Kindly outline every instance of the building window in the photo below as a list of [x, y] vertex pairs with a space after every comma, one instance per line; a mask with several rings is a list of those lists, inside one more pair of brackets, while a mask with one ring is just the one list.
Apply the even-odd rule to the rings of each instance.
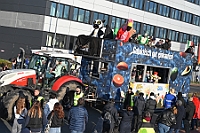
[[185, 0], [187, 1], [195, 4], [200, 5], [200, 0]]
[[65, 5], [64, 10], [63, 18], [68, 19], [69, 17], [69, 6], [67, 5]]
[[171, 18], [173, 19], [180, 20], [181, 18], [181, 11], [173, 8], [171, 8]]
[[196, 0], [195, 3], [195, 4], [200, 5], [200, 0]]
[[77, 37], [71, 36], [70, 36], [70, 37], [69, 50], [73, 50], [74, 44], [75, 46], [76, 38]]
[[178, 36], [179, 32], [171, 30], [167, 31], [169, 32], [169, 34], [168, 38], [172, 41], [176, 41], [177, 43], [178, 39]]
[[80, 22], [89, 23], [90, 11], [82, 9], [76, 8], [74, 8], [73, 16], [73, 20], [76, 21]]
[[143, 7], [144, 0], [131, 0], [130, 6], [137, 9], [141, 9], [142, 11]]
[[199, 24], [200, 20], [200, 17], [195, 15], [193, 15], [193, 24], [199, 26], [200, 22]]
[[66, 44], [66, 36], [65, 35], [57, 34], [56, 37], [55, 46], [53, 43], [53, 39], [55, 34], [51, 33], [48, 33], [47, 36], [46, 42], [46, 46], [53, 47], [53, 44], [55, 48], [59, 48], [64, 49]]
[[151, 1], [147, 1], [146, 3], [146, 7], [145, 10], [152, 13], [156, 13], [157, 9], [157, 3]]
[[199, 37], [194, 35], [191, 36], [191, 41], [194, 42], [194, 45], [197, 46], [199, 42]]
[[157, 27], [156, 33], [156, 37], [165, 39], [166, 38], [167, 30], [168, 29]]
[[55, 16], [56, 8], [56, 6], [57, 4], [53, 2], [51, 4], [50, 12], [50, 16]]
[[126, 20], [122, 18], [114, 17], [113, 15], [111, 25], [112, 30], [113, 29], [119, 29], [120, 28], [122, 24], [124, 24]]
[[64, 6], [63, 4], [58, 4], [57, 7], [57, 12], [56, 17], [62, 18]]
[[113, 2], [120, 3], [118, 4], [128, 5], [128, 0], [113, 0]]
[[183, 16], [182, 21], [189, 23], [191, 23], [192, 18], [192, 14], [191, 13], [183, 12]]
[[96, 19], [105, 20], [104, 25], [107, 25], [108, 23], [108, 15], [96, 12], [94, 12], [94, 14], [93, 19], [96, 20]]
[[170, 8], [170, 7], [160, 4], [159, 11], [159, 13], [157, 14], [167, 17], [169, 16]]
[[142, 34], [145, 35], [143, 34], [148, 33], [149, 36], [153, 36], [154, 34], [154, 26], [145, 24], [144, 23], [143, 28]]
[[134, 25], [133, 23], [134, 29], [137, 31], [135, 32], [139, 34], [140, 32], [141, 23], [139, 22], [134, 21]]
[[79, 9], [78, 17], [78, 21], [81, 22], [85, 21], [84, 20], [84, 14], [85, 10], [81, 9]]
[[190, 38], [189, 34], [184, 33], [180, 33], [179, 36], [180, 40], [179, 41], [183, 43], [187, 43], [188, 40], [190, 40]]

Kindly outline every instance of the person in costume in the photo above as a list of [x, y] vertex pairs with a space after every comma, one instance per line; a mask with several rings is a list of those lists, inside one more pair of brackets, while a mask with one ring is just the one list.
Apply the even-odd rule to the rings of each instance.
[[152, 76], [154, 83], [158, 83], [158, 80], [162, 79], [161, 78], [160, 76], [159, 78], [158, 72], [154, 72], [154, 74]]
[[136, 32], [137, 31], [133, 29], [133, 20], [131, 19], [129, 19], [126, 23], [121, 26], [121, 27], [118, 31], [116, 37], [117, 40], [121, 40], [123, 42], [128, 42], [131, 38]]
[[144, 45], [148, 45], [149, 41], [149, 39], [148, 34], [150, 33], [146, 32], [145, 35], [139, 35], [137, 39], [138, 43]]

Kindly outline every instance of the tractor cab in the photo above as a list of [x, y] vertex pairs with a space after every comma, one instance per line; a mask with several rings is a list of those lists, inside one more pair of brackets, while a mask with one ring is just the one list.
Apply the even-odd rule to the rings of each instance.
[[[39, 51], [34, 53], [33, 53], [28, 67], [29, 69], [33, 69], [36, 71], [36, 75], [37, 85], [41, 85], [43, 87], [51, 87], [56, 80], [60, 77], [66, 75], [71, 75], [78, 76], [78, 70], [80, 66], [80, 63], [81, 59], [79, 59], [80, 57], [77, 57], [71, 54], [67, 54], [55, 52]], [[76, 59], [78, 58], [78, 60]]]

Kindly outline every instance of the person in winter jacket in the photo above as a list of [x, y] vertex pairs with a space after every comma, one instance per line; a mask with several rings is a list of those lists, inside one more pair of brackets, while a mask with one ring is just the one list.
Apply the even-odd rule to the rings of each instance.
[[111, 122], [109, 126], [106, 124], [107, 125], [103, 124], [103, 133], [114, 133], [114, 129], [115, 125], [118, 125], [119, 119], [118, 111], [117, 110], [114, 105], [115, 104], [114, 99], [112, 99], [104, 106], [102, 114], [103, 119], [107, 111], [108, 112], [111, 114]]
[[164, 101], [164, 108], [166, 109], [170, 108], [174, 105], [175, 105], [176, 98], [175, 95], [175, 91], [173, 88], [169, 90], [171, 91], [167, 94], [166, 93], [163, 103]]
[[182, 92], [178, 92], [177, 99], [178, 100], [180, 100], [181, 101], [183, 106], [184, 106], [185, 109], [186, 105], [186, 102], [183, 97], [182, 94]]
[[145, 111], [150, 112], [152, 118], [155, 108], [156, 110], [157, 103], [155, 99], [153, 91], [152, 93], [151, 91], [149, 99], [147, 99], [145, 106]]
[[73, 105], [76, 106], [78, 105], [78, 99], [82, 98], [84, 95], [83, 91], [82, 93], [81, 90], [81, 86], [77, 86], [76, 88], [76, 92], [74, 94]]
[[133, 114], [132, 107], [129, 106], [128, 105], [126, 110], [122, 112], [121, 116], [122, 118], [120, 124], [119, 132], [122, 133], [130, 133], [131, 131], [132, 122], [133, 118]]
[[46, 125], [47, 121], [43, 111], [41, 107], [41, 105], [39, 101], [36, 101], [28, 112], [28, 114], [26, 118], [25, 127], [27, 127], [31, 132], [32, 133], [38, 133], [43, 131], [43, 127]]
[[27, 110], [25, 106], [25, 99], [24, 97], [20, 97], [17, 101], [16, 106], [14, 106], [14, 111], [15, 117], [12, 128], [12, 133], [21, 133], [22, 131], [25, 127], [24, 128], [25, 123], [25, 119], [27, 114]]
[[133, 124], [134, 128], [133, 126], [135, 132], [137, 132], [139, 127], [142, 122], [142, 114], [144, 110], [145, 106], [145, 104], [144, 93], [139, 93], [139, 95], [137, 99], [135, 99], [135, 104], [133, 108], [135, 109], [133, 109], [134, 113], [134, 126]]
[[191, 129], [194, 130], [194, 126], [196, 126], [197, 129], [199, 126], [199, 122], [198, 115], [200, 112], [198, 112], [200, 101], [199, 103], [199, 99], [196, 94], [195, 92], [193, 95], [193, 102], [195, 106], [195, 112], [193, 116], [193, 118], [191, 124]]
[[191, 101], [193, 101], [193, 97], [190, 97], [186, 106], [186, 111], [185, 109], [186, 112], [184, 121], [184, 125], [185, 133], [190, 133], [190, 127], [191, 121], [195, 112], [195, 106], [193, 102]]
[[161, 48], [165, 49], [166, 50], [170, 50], [171, 46], [171, 39], [170, 41], [167, 37], [165, 40], [165, 42], [166, 43], [162, 44]]
[[50, 120], [51, 118], [52, 122], [50, 128], [50, 129], [49, 133], [61, 133], [61, 126], [62, 126], [65, 115], [63, 109], [62, 105], [61, 104], [57, 102], [56, 104], [55, 102], [53, 109], [49, 115], [48, 115], [47, 119]]
[[78, 105], [71, 108], [69, 112], [68, 117], [69, 128], [71, 132], [72, 133], [83, 133], [85, 130], [86, 123], [88, 122], [88, 113], [85, 107], [84, 106], [84, 100], [83, 98], [79, 98], [78, 101]]
[[171, 126], [175, 124], [176, 124], [176, 119], [175, 114], [177, 114], [177, 108], [175, 107], [171, 107], [173, 108], [169, 108], [165, 110], [157, 117], [158, 127], [158, 133], [167, 133], [169, 131]]
[[34, 105], [32, 104], [38, 101], [40, 102], [41, 106], [42, 110], [43, 109], [44, 103], [44, 97], [41, 95], [39, 87], [38, 89], [37, 87], [34, 91], [34, 97], [33, 97], [31, 102], [33, 102], [30, 104]]
[[125, 109], [129, 106], [133, 107], [134, 101], [133, 102], [134, 93], [132, 92], [132, 88], [129, 88], [127, 93], [126, 94], [124, 102], [124, 109]]
[[154, 127], [153, 124], [150, 123], [151, 119], [151, 115], [150, 112], [146, 111], [148, 112], [145, 112], [143, 121], [139, 129], [138, 133], [155, 133]]
[[185, 109], [183, 105], [182, 106], [182, 101], [181, 100], [177, 100], [176, 105], [177, 109], [176, 120], [176, 124], [171, 126], [169, 133], [173, 133], [174, 130], [176, 132], [174, 133], [179, 133], [179, 132], [182, 127], [182, 121], [185, 116]]
[[53, 110], [54, 106], [55, 103], [59, 102], [57, 98], [56, 99], [56, 94], [52, 93], [51, 93], [49, 97], [50, 101], [49, 99], [49, 103], [48, 101], [44, 108], [44, 111], [46, 118], [52, 110]]

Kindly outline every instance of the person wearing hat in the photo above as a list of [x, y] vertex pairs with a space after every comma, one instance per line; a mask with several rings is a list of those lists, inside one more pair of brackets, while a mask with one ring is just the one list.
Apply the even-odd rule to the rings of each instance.
[[143, 120], [141, 125], [138, 131], [138, 133], [155, 133], [154, 127], [153, 124], [150, 123], [151, 119], [151, 115], [150, 112], [145, 112]]
[[55, 103], [59, 102], [56, 96], [56, 93], [54, 92], [50, 92], [49, 100], [45, 106], [44, 109], [44, 113], [46, 117], [49, 115], [49, 114], [53, 109]]
[[81, 88], [81, 86], [78, 86], [77, 85], [76, 90], [74, 94], [74, 100], [73, 105], [76, 106], [77, 106], [78, 103], [78, 99], [83, 97], [84, 95], [84, 93], [82, 93]]

